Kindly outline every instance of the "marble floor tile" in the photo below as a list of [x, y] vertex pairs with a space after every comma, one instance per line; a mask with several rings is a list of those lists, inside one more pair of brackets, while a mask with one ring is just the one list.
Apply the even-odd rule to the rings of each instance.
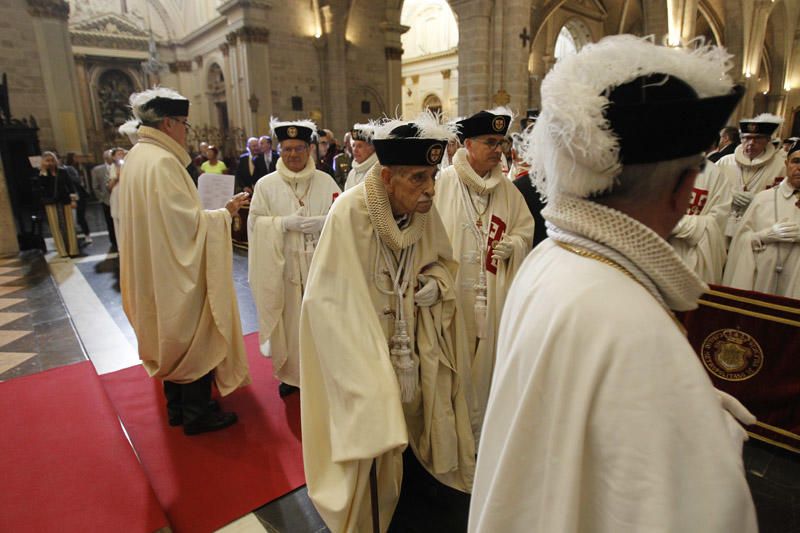
[[10, 370], [27, 361], [38, 354], [34, 352], [24, 353], [4, 352], [0, 352], [0, 375]]

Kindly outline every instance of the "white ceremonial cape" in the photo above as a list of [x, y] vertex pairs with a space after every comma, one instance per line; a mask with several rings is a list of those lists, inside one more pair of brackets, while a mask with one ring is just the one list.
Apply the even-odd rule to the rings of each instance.
[[[487, 308], [486, 337], [478, 340], [474, 310], [476, 293], [475, 288], [480, 270], [480, 255], [474, 235], [465, 225], [470, 223], [461, 190], [462, 180], [459, 175], [472, 170], [466, 159], [466, 149], [460, 148], [453, 157], [453, 165], [441, 171], [436, 184], [435, 204], [439, 212], [453, 247], [454, 256], [460, 265], [456, 279], [459, 300], [464, 316], [468, 337], [469, 351], [472, 355], [471, 368], [475, 403], [472, 407], [472, 422], [476, 437], [480, 435], [480, 429], [484, 415], [494, 367], [497, 329], [507, 292], [517, 270], [532, 246], [534, 222], [523, 196], [512, 182], [503, 175], [499, 165], [492, 172], [485, 182], [492, 187], [490, 199], [483, 221], [489, 228], [488, 241], [481, 243], [486, 252], [487, 270]], [[507, 261], [492, 261], [490, 246], [506, 235], [511, 239], [514, 249], [512, 256]]]
[[310, 157], [306, 168], [299, 173], [292, 173], [279, 158], [276, 171], [259, 179], [255, 186], [248, 216], [248, 278], [259, 317], [259, 342], [262, 354], [272, 358], [274, 374], [281, 382], [295, 386], [300, 386], [299, 353], [299, 324], [300, 308], [309, 267], [320, 234], [307, 234], [282, 230], [282, 217], [295, 214], [301, 209], [300, 197], [304, 205], [302, 211], [303, 216], [326, 216], [332, 204], [341, 191], [333, 179], [327, 174], [315, 169], [313, 161]]
[[722, 279], [722, 273], [726, 257], [726, 241], [724, 232], [730, 210], [731, 198], [731, 187], [726, 177], [717, 166], [709, 162], [702, 173], [697, 177], [687, 211], [671, 234], [669, 242], [687, 265], [706, 283], [719, 284]]
[[124, 176], [118, 186], [119, 224], [116, 228], [120, 253], [121, 291], [124, 310], [137, 336], [139, 355], [148, 374], [166, 381], [189, 384], [213, 370], [220, 393], [225, 395], [250, 382], [232, 273], [231, 217], [227, 209], [204, 211], [196, 188], [185, 168], [191, 159], [184, 148], [159, 130], [142, 126], [138, 130], [139, 140], [126, 157]]
[[[734, 153], [723, 157], [716, 163], [720, 168], [730, 184], [732, 193], [746, 191], [757, 193], [778, 184], [786, 174], [785, 159], [779, 157], [776, 150], [772, 145], [768, 144], [763, 154], [758, 158], [751, 160], [743, 154], [742, 145], [737, 146]], [[744, 212], [738, 212], [733, 206], [730, 211], [729, 219], [726, 225], [725, 233], [727, 237], [732, 237], [736, 231]]]
[[367, 174], [378, 161], [377, 154], [374, 153], [360, 164], [353, 160], [352, 163], [352, 168], [348, 174], [345, 184], [344, 190], [348, 190], [356, 185], [363, 182]]
[[[738, 230], [732, 242], [724, 277], [724, 284], [732, 287], [800, 299], [800, 243], [757, 243], [753, 246], [753, 233], [770, 227], [779, 221], [788, 221], [800, 224], [800, 209], [795, 204], [797, 200], [787, 178], [777, 187], [757, 194], [744, 216]], [[776, 273], [777, 265], [782, 265], [781, 274]]]
[[[422, 466], [441, 482], [465, 493], [471, 490], [475, 456], [475, 445], [470, 424], [468, 401], [465, 396], [469, 388], [461, 369], [468, 366], [468, 355], [453, 284], [455, 267], [447, 237], [435, 208], [426, 215], [414, 214], [407, 229], [398, 230], [386, 200], [385, 211], [368, 211], [367, 198], [386, 197], [378, 164], [362, 183], [344, 193], [332, 208], [313, 260], [301, 313], [301, 412], [304, 464], [309, 496], [332, 533], [372, 531], [369, 473], [374, 458], [377, 466], [379, 512], [382, 532], [387, 529], [397, 503], [402, 481], [402, 453], [408, 443]], [[391, 289], [372, 216], [385, 220], [416, 245], [411, 281], [403, 300], [413, 356], [420, 363], [420, 388], [411, 403], [402, 404], [398, 382], [390, 357], [388, 342], [393, 333], [396, 297], [386, 293]], [[442, 300], [427, 309], [414, 306], [415, 278], [420, 272], [437, 280]]]
[[[510, 289], [499, 331], [497, 363], [481, 441], [468, 529], [473, 533], [684, 533], [756, 533], [755, 511], [745, 477], [741, 453], [745, 432], [724, 409], [703, 367], [673, 317], [641, 283], [611, 265], [572, 253], [549, 239], [539, 244], [524, 262]], [[645, 239], [648, 252], [664, 247], [669, 254], [659, 255], [656, 266], [681, 263], [666, 243], [654, 247], [652, 239]], [[670, 278], [676, 287], [686, 286], [679, 276]], [[633, 264], [632, 275], [648, 277]], [[642, 232], [626, 224], [623, 233]]]

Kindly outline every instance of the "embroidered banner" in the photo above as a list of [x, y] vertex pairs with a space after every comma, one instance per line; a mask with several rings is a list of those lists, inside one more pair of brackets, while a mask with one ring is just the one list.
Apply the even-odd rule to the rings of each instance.
[[497, 274], [497, 261], [492, 259], [492, 253], [494, 245], [496, 242], [500, 241], [507, 227], [505, 222], [496, 215], [492, 215], [489, 228], [488, 235], [486, 255], [486, 270], [493, 274]]
[[683, 314], [683, 322], [687, 330], [689, 340], [716, 387], [736, 397], [758, 418], [758, 424], [747, 429], [753, 437], [800, 454], [800, 300], [712, 285], [711, 290], [702, 296], [698, 310]]

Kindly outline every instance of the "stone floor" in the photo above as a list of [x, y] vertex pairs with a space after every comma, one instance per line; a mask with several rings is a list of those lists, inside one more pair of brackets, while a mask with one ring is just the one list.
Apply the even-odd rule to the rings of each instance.
[[[82, 246], [82, 256], [67, 261], [55, 257], [53, 253], [43, 256], [38, 252], [25, 252], [17, 258], [0, 260], [0, 381], [6, 380], [85, 360], [88, 353], [100, 373], [137, 364], [135, 337], [122, 311], [119, 290], [117, 254], [108, 253], [110, 248], [99, 206], [93, 204], [88, 211], [89, 224], [93, 231], [94, 243]], [[751, 439], [745, 446], [744, 457], [747, 476], [758, 512], [760, 531], [764, 533], [800, 533], [800, 456]], [[246, 515], [222, 530], [228, 532], [271, 532], [292, 533], [328, 531], [311, 504], [303, 487]], [[234, 254], [234, 276], [244, 334], [257, 331], [257, 317], [247, 281], [247, 254], [237, 249]]]

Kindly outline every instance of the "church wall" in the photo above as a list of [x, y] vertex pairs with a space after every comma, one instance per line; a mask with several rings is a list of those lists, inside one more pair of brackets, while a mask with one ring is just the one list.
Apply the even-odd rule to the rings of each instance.
[[25, 117], [34, 116], [40, 129], [39, 138], [42, 149], [51, 149], [56, 147], [52, 121], [50, 115], [39, 53], [31, 17], [27, 11], [25, 0], [6, 0], [0, 6], [0, 73], [4, 72], [8, 75], [10, 107], [14, 117], [20, 119]]

